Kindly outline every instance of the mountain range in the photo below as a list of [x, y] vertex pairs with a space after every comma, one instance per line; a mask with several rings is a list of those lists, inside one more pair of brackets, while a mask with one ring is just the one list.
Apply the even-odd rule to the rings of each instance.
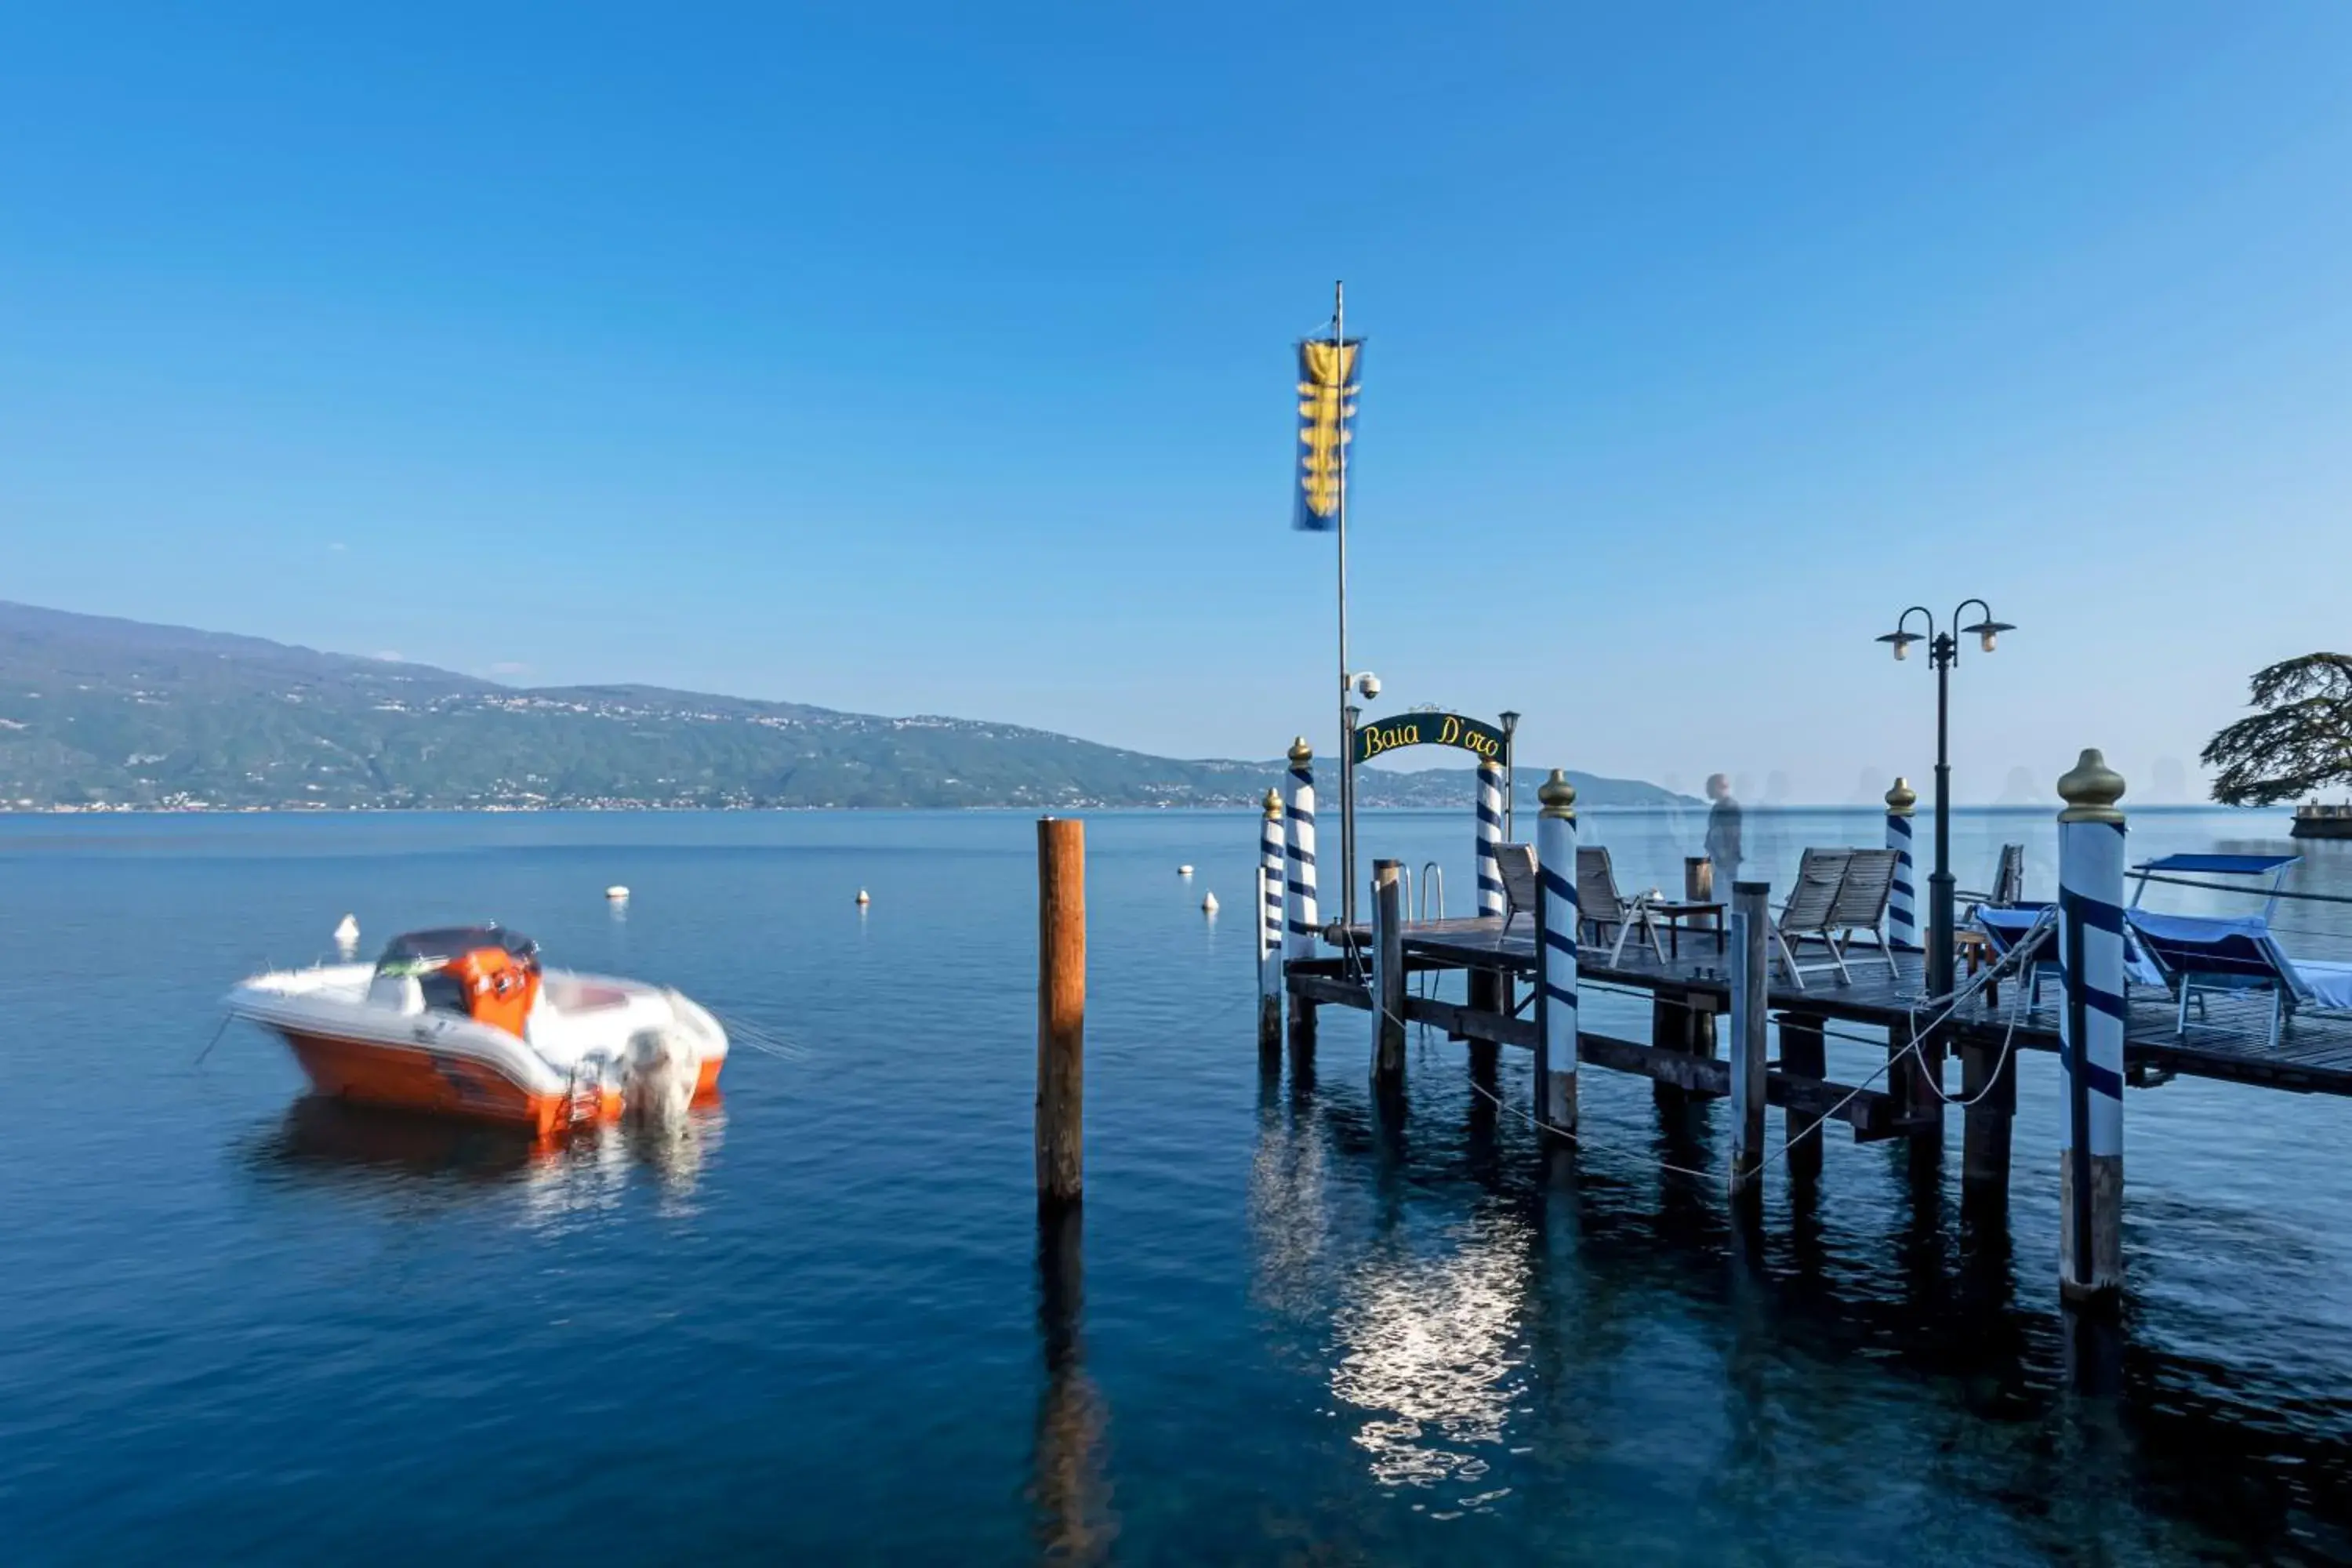
[[[1168, 760], [1018, 725], [932, 716], [894, 718], [640, 686], [518, 688], [418, 664], [313, 651], [268, 640], [0, 603], [0, 809], [978, 807], [1235, 806], [1255, 804], [1283, 769], [1277, 761]], [[1360, 769], [1361, 803], [1368, 806], [1467, 806], [1472, 768]], [[1676, 798], [1646, 783], [1571, 774], [1585, 805], [1637, 805]]]

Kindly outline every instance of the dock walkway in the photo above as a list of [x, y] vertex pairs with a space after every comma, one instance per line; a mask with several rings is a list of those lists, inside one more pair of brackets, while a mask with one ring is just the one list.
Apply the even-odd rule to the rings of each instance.
[[[2268, 1045], [2268, 1000], [2213, 998], [2205, 1019], [2193, 1015], [2186, 1037], [2175, 1035], [2176, 1004], [2162, 991], [2133, 987], [2125, 1050], [2131, 1080], [2147, 1085], [2173, 1076], [2208, 1078], [2300, 1091], [2352, 1096], [2352, 1017], [2305, 1013], [2290, 1019], [2276, 1047]], [[1774, 963], [1767, 997], [1773, 1012], [1909, 1030], [1912, 1003], [1924, 993], [1923, 953], [1897, 951], [1898, 978], [1869, 947], [1853, 947], [1846, 953], [1852, 984], [1840, 984], [1834, 971], [1808, 973], [1801, 990]], [[1662, 961], [1635, 941], [1612, 965], [1604, 947], [1580, 946], [1578, 969], [1584, 981], [1632, 988], [1662, 998], [1705, 998], [1711, 1011], [1728, 1011], [1727, 959], [1717, 955], [1713, 931], [1685, 931], [1678, 956]], [[1538, 971], [1532, 927], [1522, 918], [1506, 934], [1499, 920], [1468, 918], [1403, 924], [1402, 952], [1412, 968], [1501, 971], [1532, 982]], [[1996, 1000], [1979, 996], [1964, 1005], [1948, 1025], [1954, 1044], [1999, 1044], [2010, 1028], [2014, 981], [2004, 981]], [[2044, 980], [2041, 1007], [2018, 1013], [2016, 1044], [2022, 1048], [2056, 1051], [2058, 987], [2053, 975]], [[1317, 1000], [1359, 1005], [1341, 995], [1338, 960], [1293, 962], [1293, 990], [1312, 990]], [[1531, 1044], [1530, 1025], [1490, 1034], [1504, 1044]], [[1444, 1022], [1445, 1003], [1433, 1009], [1415, 998], [1410, 1011], [1425, 1021]], [[1828, 963], [1818, 943], [1799, 948], [1799, 963]], [[1327, 984], [1298, 985], [1319, 975], [1331, 977]]]

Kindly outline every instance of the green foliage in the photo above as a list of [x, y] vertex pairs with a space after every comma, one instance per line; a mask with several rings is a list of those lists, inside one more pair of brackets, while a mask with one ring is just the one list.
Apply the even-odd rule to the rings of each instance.
[[2229, 805], [2270, 805], [2305, 797], [2330, 784], [2352, 783], [2352, 655], [2315, 653], [2270, 666], [2252, 678], [2252, 705], [2262, 710], [2221, 731], [2202, 751], [2202, 762], [2220, 770], [2213, 787], [2214, 799]]
[[[327, 654], [253, 639], [0, 604], [0, 810], [67, 805], [299, 808], [992, 806], [1024, 807], [1255, 805], [1284, 767], [1278, 761], [1177, 761], [1015, 726], [944, 718], [898, 719], [639, 687], [517, 689], [427, 667]], [[1366, 805], [1469, 805], [1474, 770], [1460, 766], [1412, 774], [1375, 769], [1364, 774]], [[1593, 805], [1669, 798], [1652, 785], [1577, 776], [1583, 800]]]

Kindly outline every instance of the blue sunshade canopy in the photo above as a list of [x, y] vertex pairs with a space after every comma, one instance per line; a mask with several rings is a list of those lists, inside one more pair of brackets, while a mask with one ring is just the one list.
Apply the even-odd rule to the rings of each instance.
[[2185, 853], [2171, 855], [2144, 863], [2134, 868], [2140, 871], [2174, 871], [2227, 875], [2260, 876], [2271, 873], [2301, 858], [2299, 855], [2235, 855]]

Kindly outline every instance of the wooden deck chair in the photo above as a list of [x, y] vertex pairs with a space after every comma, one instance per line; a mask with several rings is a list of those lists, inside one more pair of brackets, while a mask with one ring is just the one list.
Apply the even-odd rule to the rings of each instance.
[[1794, 944], [1810, 936], [1821, 940], [1830, 952], [1831, 964], [1811, 966], [1811, 970], [1835, 969], [1843, 984], [1852, 981], [1833, 938], [1834, 927], [1830, 924], [1852, 849], [1807, 847], [1802, 852], [1792, 892], [1773, 919], [1772, 938], [1785, 968], [1800, 991], [1805, 988], [1803, 977], [1809, 969], [1797, 962]]
[[1964, 922], [1979, 909], [1988, 908], [2000, 910], [2016, 908], [2023, 899], [2025, 845], [2006, 843], [2000, 850], [1991, 889], [1988, 891], [1957, 890], [1955, 898], [1967, 901], [1968, 906], [1961, 918]]
[[1532, 919], [1538, 914], [1539, 896], [1538, 863], [1534, 846], [1523, 843], [1500, 843], [1496, 848], [1506, 897], [1506, 916], [1501, 933], [1507, 934], [1513, 921], [1523, 913]]
[[1578, 847], [1576, 881], [1580, 920], [1593, 928], [1596, 945], [1608, 941], [1609, 929], [1615, 926], [1617, 934], [1610, 952], [1609, 963], [1618, 964], [1628, 936], [1637, 928], [1643, 931], [1658, 961], [1663, 964], [1666, 956], [1646, 892], [1626, 900], [1618, 891], [1610, 854], [1604, 846]]
[[1870, 933], [1892, 976], [1899, 980], [1901, 973], [1888, 941], [1885, 926], [1899, 852], [1892, 849], [1854, 849], [1850, 853], [1827, 922], [1831, 931], [1827, 940], [1842, 960], [1856, 934]]

